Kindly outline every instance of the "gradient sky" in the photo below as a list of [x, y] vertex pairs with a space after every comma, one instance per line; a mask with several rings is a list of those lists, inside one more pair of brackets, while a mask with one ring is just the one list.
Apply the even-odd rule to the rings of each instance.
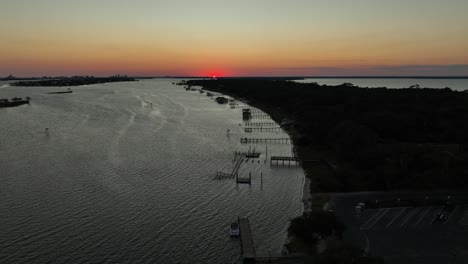
[[468, 75], [468, 0], [225, 0], [167, 0], [0, 0], [0, 76], [11, 74], [19, 76], [66, 75], [107, 75], [120, 74], [158, 76], [175, 75], [281, 76], [320, 75]]

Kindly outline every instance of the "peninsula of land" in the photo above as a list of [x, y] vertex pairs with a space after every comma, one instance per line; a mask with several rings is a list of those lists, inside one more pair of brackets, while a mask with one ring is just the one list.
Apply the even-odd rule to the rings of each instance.
[[13, 86], [34, 87], [50, 87], [73, 86], [77, 86], [86, 85], [107, 83], [116, 82], [121, 82], [138, 81], [134, 78], [125, 76], [114, 76], [110, 77], [65, 77], [54, 79], [45, 79], [30, 81], [22, 81], [14, 82], [9, 85]]
[[19, 97], [15, 97], [10, 100], [8, 99], [0, 99], [0, 108], [15, 107], [26, 104], [29, 104], [31, 99], [32, 98], [28, 97], [25, 99]]
[[337, 86], [331, 86], [280, 80], [258, 79], [231, 79], [217, 79], [191, 80], [181, 83], [186, 86], [200, 86], [207, 90], [222, 93], [245, 101], [269, 114], [276, 122], [286, 124], [285, 128], [293, 140], [297, 157], [302, 161], [302, 165], [310, 182], [310, 189], [312, 193], [365, 191], [455, 189], [468, 188], [468, 122], [468, 93], [444, 89], [434, 89], [422, 88], [417, 85], [404, 89], [372, 88], [361, 88], [348, 83]]

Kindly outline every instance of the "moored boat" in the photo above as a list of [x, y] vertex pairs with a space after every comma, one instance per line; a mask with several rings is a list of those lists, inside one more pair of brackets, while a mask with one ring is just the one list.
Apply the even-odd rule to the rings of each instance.
[[240, 235], [240, 231], [239, 224], [237, 222], [233, 222], [229, 227], [229, 235], [232, 237], [236, 237]]

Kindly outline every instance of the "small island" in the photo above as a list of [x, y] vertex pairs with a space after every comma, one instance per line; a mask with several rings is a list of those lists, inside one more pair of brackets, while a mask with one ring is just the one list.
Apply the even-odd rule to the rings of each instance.
[[0, 99], [0, 108], [14, 107], [26, 104], [29, 104], [31, 99], [30, 97], [26, 97], [26, 99], [24, 99], [19, 97], [15, 97], [10, 100], [6, 99]]
[[66, 77], [62, 77], [54, 79], [47, 79], [31, 81], [22, 81], [14, 82], [9, 85], [13, 86], [34, 87], [53, 87], [72, 86], [76, 86], [97, 84], [117, 82], [125, 82], [138, 81], [132, 77], [124, 76], [116, 75], [118, 76], [106, 77], [96, 77], [82, 76]]

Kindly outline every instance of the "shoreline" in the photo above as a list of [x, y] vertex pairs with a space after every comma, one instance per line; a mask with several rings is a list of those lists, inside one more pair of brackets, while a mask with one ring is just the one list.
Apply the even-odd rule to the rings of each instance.
[[[283, 129], [283, 130], [288, 136], [291, 140], [292, 144], [292, 153], [297, 156], [300, 161], [301, 172], [302, 172], [304, 178], [303, 182], [301, 198], [302, 208], [303, 206], [302, 213], [312, 209], [311, 199], [312, 197], [312, 193], [310, 187], [312, 181], [308, 176], [304, 168], [301, 155], [296, 152], [298, 147], [295, 141], [297, 140], [295, 137], [298, 133], [292, 129]], [[254, 100], [249, 101], [244, 98], [237, 97], [234, 95], [215, 90], [212, 90], [206, 87], [199, 86], [204, 90], [217, 93], [221, 95], [230, 97], [247, 105], [251, 107], [256, 108], [267, 114], [271, 119], [273, 121], [279, 126], [283, 119], [287, 119], [287, 116], [279, 110], [274, 109]]]
[[[274, 111], [274, 109], [269, 108], [262, 104], [254, 101], [247, 101], [243, 98], [238, 98], [232, 95], [222, 93], [218, 91], [211, 91], [216, 92], [221, 94], [225, 96], [228, 96], [247, 105], [251, 107], [256, 108], [267, 114], [271, 119], [273, 121], [280, 126], [282, 119], [286, 118], [286, 116], [281, 114], [279, 111]], [[311, 209], [310, 198], [311, 200], [312, 194], [310, 189], [311, 179], [307, 175], [305, 171], [301, 160], [300, 164], [301, 172], [304, 178], [303, 182], [301, 200], [303, 207], [302, 213], [306, 211], [306, 209]], [[291, 140], [292, 144], [292, 153], [300, 159], [302, 158], [296, 153], [297, 145], [293, 143], [296, 141], [294, 135], [296, 134], [294, 130], [290, 129], [282, 129], [288, 136]], [[206, 89], [210, 91], [212, 90]]]
[[[252, 79], [207, 79], [183, 81], [178, 83], [187, 87], [196, 86], [206, 90], [224, 94], [242, 100], [266, 113], [277, 123], [281, 124], [292, 140], [295, 153], [299, 160], [306, 175], [310, 180], [310, 191], [317, 193], [384, 191], [411, 189], [427, 190], [468, 188], [468, 184], [461, 176], [468, 168], [466, 161], [468, 154], [468, 126], [462, 125], [468, 117], [468, 93], [449, 89], [424, 88], [416, 84], [406, 89], [374, 88], [358, 87], [349, 82], [337, 86], [276, 80]], [[322, 197], [311, 196], [314, 204], [317, 199], [321, 203]], [[451, 162], [450, 170], [446, 170], [446, 162]], [[443, 181], [440, 176], [442, 172], [446, 176]], [[425, 181], [420, 180], [424, 176]]]
[[[298, 216], [302, 215], [306, 212], [312, 210], [311, 199], [312, 195], [310, 189], [310, 185], [311, 181], [309, 177], [308, 178], [301, 162], [299, 163], [300, 170], [303, 178], [302, 185], [301, 189], [300, 202], [302, 206], [302, 210]], [[217, 93], [222, 96], [228, 97], [240, 102], [249, 107], [255, 108], [260, 110], [269, 116], [273, 122], [280, 126], [281, 121], [279, 118], [280, 113], [278, 111], [276, 116], [269, 111], [265, 111], [265, 106], [259, 103], [248, 101], [243, 98], [239, 98], [219, 91], [214, 91], [202, 88], [202, 89]], [[286, 246], [290, 241], [288, 235], [288, 229], [290, 224], [289, 223], [284, 228], [285, 232], [283, 241], [279, 250], [279, 253], [286, 255], [291, 254], [287, 251]], [[294, 144], [294, 140], [291, 130], [283, 129], [283, 132], [286, 133], [291, 140], [292, 150], [292, 154], [296, 155], [296, 147]], [[269, 110], [272, 111], [272, 109]]]
[[118, 82], [129, 82], [138, 81], [138, 80], [130, 77], [118, 76], [113, 77], [105, 77], [107, 78], [102, 77], [96, 78], [98, 77], [91, 77], [69, 78], [54, 79], [48, 80], [42, 80], [20, 81], [10, 83], [10, 86], [35, 87], [47, 87], [80, 86], [85, 85], [100, 84]]

